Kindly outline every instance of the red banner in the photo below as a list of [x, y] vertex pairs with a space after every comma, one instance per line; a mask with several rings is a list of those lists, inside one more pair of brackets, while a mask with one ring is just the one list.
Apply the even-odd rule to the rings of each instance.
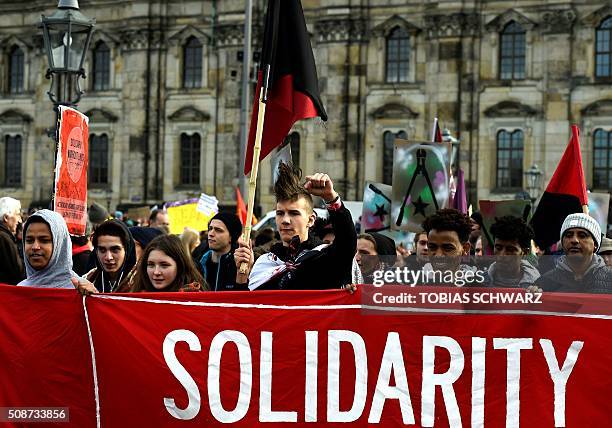
[[[599, 314], [522, 311], [484, 315], [388, 311], [371, 307], [364, 310], [361, 293], [351, 295], [343, 291], [302, 292], [168, 293], [82, 297], [72, 291], [0, 286], [0, 320], [2, 381], [0, 385], [0, 408], [59, 407], [69, 409], [69, 427], [177, 426], [259, 426], [336, 426], [377, 424], [381, 426], [525, 427], [584, 426], [602, 427], [612, 425], [612, 355], [611, 315]], [[575, 302], [603, 301], [610, 307], [612, 296], [573, 296]], [[550, 295], [552, 300], [566, 301], [569, 295]]]
[[54, 197], [54, 210], [63, 216], [67, 224], [69, 233], [73, 235], [84, 235], [87, 217], [87, 183], [88, 161], [88, 117], [74, 109], [60, 105], [60, 122], [58, 152], [56, 156], [55, 190]]

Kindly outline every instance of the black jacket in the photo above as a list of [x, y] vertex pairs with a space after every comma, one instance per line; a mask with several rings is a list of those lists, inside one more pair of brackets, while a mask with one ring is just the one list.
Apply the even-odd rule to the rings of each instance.
[[324, 289], [337, 289], [350, 282], [353, 258], [356, 252], [357, 242], [357, 236], [350, 212], [343, 206], [336, 211], [329, 210], [330, 221], [335, 234], [333, 243], [319, 251], [312, 251], [312, 249], [323, 243], [311, 234], [306, 241], [288, 246], [278, 243], [272, 246], [271, 250], [281, 261], [293, 263], [294, 268], [288, 270], [281, 275], [273, 278], [256, 289], [259, 290], [274, 290], [278, 289], [301, 290]]
[[75, 254], [73, 253], [72, 257], [73, 265], [73, 270], [77, 275], [82, 276], [89, 272], [88, 271], [87, 268], [92, 251], [88, 249]]
[[221, 256], [218, 263], [212, 262], [212, 250], [208, 250], [202, 257], [199, 262], [200, 267], [204, 278], [208, 284], [211, 291], [248, 291], [246, 284], [237, 284], [235, 282], [237, 271], [233, 254], [233, 250]]
[[612, 267], [606, 266], [602, 258], [598, 255], [594, 255], [590, 266], [581, 278], [576, 278], [574, 273], [566, 262], [565, 255], [558, 260], [556, 268], [539, 277], [535, 285], [546, 291], [574, 293], [612, 294]]
[[4, 224], [0, 222], [0, 283], [15, 285], [25, 278], [25, 275], [23, 262], [19, 254], [16, 238]]

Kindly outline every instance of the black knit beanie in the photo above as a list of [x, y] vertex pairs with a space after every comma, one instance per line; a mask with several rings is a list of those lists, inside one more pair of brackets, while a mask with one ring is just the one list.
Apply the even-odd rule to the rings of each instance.
[[220, 212], [213, 217], [210, 221], [214, 220], [218, 220], [224, 223], [229, 232], [231, 239], [232, 244], [236, 245], [239, 238], [242, 232], [242, 224], [239, 218], [235, 214], [226, 212]]

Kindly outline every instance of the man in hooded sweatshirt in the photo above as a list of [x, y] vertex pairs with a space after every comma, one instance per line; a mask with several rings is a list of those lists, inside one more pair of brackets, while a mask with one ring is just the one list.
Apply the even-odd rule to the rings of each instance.
[[248, 291], [246, 284], [236, 285], [236, 278], [237, 270], [234, 258], [234, 251], [238, 245], [238, 240], [242, 232], [242, 225], [240, 220], [235, 214], [223, 212], [217, 214], [210, 220], [208, 230], [208, 245], [209, 249], [203, 255], [199, 261], [199, 267], [204, 278], [212, 291]]
[[602, 236], [600, 227], [596, 220], [586, 214], [576, 213], [567, 216], [562, 225], [560, 233], [562, 247], [564, 254], [557, 261], [556, 267], [542, 275], [535, 283], [535, 287], [545, 291], [589, 293], [603, 293], [608, 294], [612, 293], [612, 267], [606, 266], [603, 258], [595, 254], [601, 243]]
[[94, 284], [96, 288], [99, 292], [108, 293], [117, 291], [122, 280], [126, 278], [136, 263], [136, 253], [134, 240], [127, 226], [123, 222], [113, 219], [106, 221], [98, 226], [93, 234], [92, 241], [94, 247], [95, 263], [96, 267], [86, 275], [86, 279]]
[[511, 216], [505, 216], [496, 219], [495, 223], [491, 226], [491, 233], [494, 238], [494, 254], [497, 260], [489, 266], [488, 273], [490, 285], [498, 287], [515, 287], [526, 288], [534, 284], [540, 275], [539, 271], [525, 258], [531, 254], [531, 241], [534, 236], [533, 229], [520, 218]]
[[72, 288], [71, 277], [79, 278], [72, 270], [72, 247], [66, 223], [61, 215], [48, 209], [43, 209], [30, 216], [24, 226], [24, 246], [26, 274], [26, 279], [20, 282], [18, 286], [26, 286], [46, 288]]

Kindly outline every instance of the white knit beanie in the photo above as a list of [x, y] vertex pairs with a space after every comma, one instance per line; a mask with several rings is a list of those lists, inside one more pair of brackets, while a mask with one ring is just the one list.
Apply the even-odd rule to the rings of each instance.
[[585, 229], [592, 234], [595, 244], [595, 252], [597, 252], [601, 242], [601, 228], [595, 219], [584, 213], [575, 213], [567, 216], [562, 225], [560, 233], [561, 241], [563, 238], [564, 232], [569, 229], [576, 228]]

